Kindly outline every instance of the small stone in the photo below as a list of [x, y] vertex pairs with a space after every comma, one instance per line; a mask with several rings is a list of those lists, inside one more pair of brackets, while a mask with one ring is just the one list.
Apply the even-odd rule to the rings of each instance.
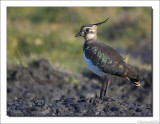
[[136, 112], [142, 112], [142, 109], [138, 108], [137, 107]]
[[111, 111], [118, 111], [118, 108], [117, 107], [113, 107], [112, 106]]
[[151, 107], [152, 109], [151, 104], [146, 104], [146, 109], [151, 109]]
[[130, 110], [134, 109], [135, 106], [133, 104], [129, 104], [128, 109]]
[[43, 106], [45, 104], [44, 100], [37, 100], [36, 103], [37, 106]]

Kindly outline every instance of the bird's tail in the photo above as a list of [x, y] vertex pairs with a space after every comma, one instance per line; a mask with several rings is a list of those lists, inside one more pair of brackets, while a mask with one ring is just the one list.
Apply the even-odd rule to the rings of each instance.
[[141, 83], [140, 82], [143, 78], [133, 70], [131, 69], [129, 69], [127, 76], [132, 83], [136, 86], [140, 86]]

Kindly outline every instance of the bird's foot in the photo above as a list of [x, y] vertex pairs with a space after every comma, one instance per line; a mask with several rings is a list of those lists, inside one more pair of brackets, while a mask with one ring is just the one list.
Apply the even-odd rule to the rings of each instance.
[[100, 99], [102, 99], [106, 97], [106, 90], [101, 90], [100, 95]]

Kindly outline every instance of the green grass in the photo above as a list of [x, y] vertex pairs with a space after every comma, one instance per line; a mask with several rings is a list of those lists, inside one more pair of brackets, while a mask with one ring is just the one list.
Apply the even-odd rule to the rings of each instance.
[[[8, 7], [7, 10], [7, 65], [12, 67], [13, 66], [21, 65], [26, 66], [31, 60], [42, 58], [46, 58], [50, 60], [53, 65], [78, 73], [82, 72], [86, 67], [83, 58], [83, 38], [75, 38], [75, 34], [79, 32], [81, 26], [85, 24], [92, 23], [96, 23], [110, 17], [109, 21], [105, 24], [99, 26], [98, 31], [98, 38], [103, 41], [107, 41], [105, 43], [115, 48], [119, 48], [131, 50], [133, 52], [140, 44], [141, 39], [146, 39], [141, 48], [146, 48], [151, 46], [151, 8], [147, 7], [133, 7], [129, 8], [125, 7], [99, 7], [95, 8], [91, 7], [68, 7], [28, 7]], [[144, 63], [137, 62], [139, 66], [145, 69], [150, 69], [151, 64], [144, 64], [147, 66], [143, 67]], [[130, 62], [133, 66], [137, 66], [137, 64]]]

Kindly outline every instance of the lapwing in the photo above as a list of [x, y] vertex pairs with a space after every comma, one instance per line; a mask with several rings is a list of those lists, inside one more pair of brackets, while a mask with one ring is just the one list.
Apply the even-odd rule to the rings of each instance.
[[74, 37], [78, 37], [80, 36], [84, 37], [83, 56], [86, 64], [91, 71], [97, 75], [101, 77], [102, 81], [102, 88], [100, 94], [100, 98], [101, 98], [105, 97], [110, 81], [106, 74], [109, 74], [114, 75], [128, 80], [134, 84], [136, 86], [140, 86], [140, 82], [143, 78], [133, 70], [130, 66], [126, 64], [124, 59], [116, 50], [109, 46], [97, 40], [97, 26], [107, 22], [109, 18], [107, 18], [107, 19], [101, 22], [94, 24], [87, 24], [82, 26], [79, 33], [75, 35], [77, 36]]

